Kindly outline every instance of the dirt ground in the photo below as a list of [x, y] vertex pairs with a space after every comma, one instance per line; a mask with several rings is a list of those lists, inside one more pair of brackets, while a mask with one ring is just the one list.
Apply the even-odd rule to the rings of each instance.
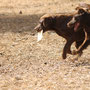
[[[68, 55], [67, 59], [63, 60], [62, 57], [62, 52], [65, 42], [65, 40], [61, 37], [54, 33], [48, 32], [50, 33], [45, 33], [43, 38], [41, 42], [37, 42], [37, 32], [33, 29], [37, 24], [39, 19], [43, 14], [48, 13], [58, 13], [67, 12], [65, 13], [71, 12], [75, 12], [74, 8], [81, 2], [83, 2], [90, 3], [90, 0], [0, 0], [0, 90], [90, 90], [90, 45], [85, 51], [84, 49], [83, 54], [77, 61], [76, 56]], [[71, 49], [75, 49], [74, 44], [73, 44]]]

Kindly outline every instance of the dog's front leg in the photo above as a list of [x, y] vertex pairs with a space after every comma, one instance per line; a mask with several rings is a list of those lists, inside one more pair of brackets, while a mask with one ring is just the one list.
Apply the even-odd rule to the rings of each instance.
[[66, 60], [66, 56], [67, 54], [69, 50], [71, 54], [71, 52], [70, 49], [73, 42], [74, 42], [73, 39], [71, 39], [67, 41], [64, 47], [62, 56], [64, 60], [65, 58]]

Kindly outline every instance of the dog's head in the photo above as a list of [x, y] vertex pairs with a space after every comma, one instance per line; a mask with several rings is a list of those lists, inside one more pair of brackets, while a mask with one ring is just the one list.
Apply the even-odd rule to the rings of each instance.
[[74, 31], [78, 31], [81, 27], [82, 28], [86, 21], [86, 19], [88, 12], [83, 9], [79, 8], [77, 14], [75, 14], [68, 24], [67, 23], [68, 27], [74, 27]]
[[34, 29], [37, 30], [38, 34], [38, 40], [39, 42], [42, 38], [42, 34], [47, 31], [50, 30], [54, 29], [53, 28], [54, 20], [54, 18], [48, 15], [45, 15], [41, 17], [38, 24]]

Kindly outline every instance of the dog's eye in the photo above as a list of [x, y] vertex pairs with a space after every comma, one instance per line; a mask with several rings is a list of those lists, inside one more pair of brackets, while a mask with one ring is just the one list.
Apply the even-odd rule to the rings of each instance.
[[80, 16], [76, 16], [75, 19], [77, 21], [79, 21], [80, 20]]
[[78, 17], [74, 18], [78, 21], [80, 19]]

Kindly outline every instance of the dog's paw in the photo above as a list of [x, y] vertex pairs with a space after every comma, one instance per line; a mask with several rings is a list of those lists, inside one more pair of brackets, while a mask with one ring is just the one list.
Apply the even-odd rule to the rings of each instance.
[[64, 59], [66, 59], [66, 54], [63, 54], [62, 57]]
[[75, 55], [79, 53], [75, 50], [73, 50], [72, 53], [72, 55]]

